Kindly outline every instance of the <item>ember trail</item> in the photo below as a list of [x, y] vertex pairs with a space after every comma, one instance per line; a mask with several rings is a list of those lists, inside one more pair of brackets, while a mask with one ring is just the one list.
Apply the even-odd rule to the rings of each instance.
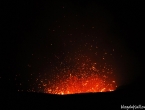
[[[116, 89], [116, 84], [115, 80], [111, 80], [113, 79], [113, 74], [111, 69], [107, 68], [107, 66], [104, 66], [103, 69], [97, 69], [97, 67], [96, 63], [92, 63], [91, 65], [88, 65], [84, 63], [80, 67], [73, 69], [69, 70], [69, 67], [68, 69], [60, 70], [62, 71], [58, 74], [56, 74], [52, 80], [48, 82], [47, 86], [44, 91], [45, 93], [56, 94], [64, 95], [65, 94], [85, 93], [92, 92], [103, 92], [112, 91]], [[98, 68], [100, 68], [99, 66]]]

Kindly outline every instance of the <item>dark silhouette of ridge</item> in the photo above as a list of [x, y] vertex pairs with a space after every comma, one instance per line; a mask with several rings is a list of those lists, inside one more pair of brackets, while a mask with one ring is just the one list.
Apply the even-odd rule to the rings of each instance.
[[144, 91], [142, 89], [138, 90], [131, 85], [125, 85], [127, 86], [118, 87], [115, 91], [111, 92], [107, 92], [89, 93], [74, 94], [64, 95], [57, 95], [42, 93], [23, 92], [6, 93], [0, 94], [2, 95], [4, 99], [3, 100], [4, 104], [1, 104], [5, 107], [12, 108], [19, 108], [23, 107], [30, 108], [36, 108], [40, 107], [41, 109], [46, 108], [54, 108], [52, 109], [59, 108], [68, 108], [66, 107], [73, 108], [78, 107], [82, 109], [87, 107], [90, 108], [95, 107], [97, 110], [98, 106], [100, 108], [111, 108], [116, 107], [120, 108], [121, 104], [143, 104], [145, 101]]

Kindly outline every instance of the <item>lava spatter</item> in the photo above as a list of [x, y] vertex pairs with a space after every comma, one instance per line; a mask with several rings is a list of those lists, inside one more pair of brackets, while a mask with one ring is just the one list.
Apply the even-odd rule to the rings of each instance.
[[94, 63], [89, 66], [83, 63], [80, 67], [69, 70], [62, 71], [58, 74], [56, 76], [55, 75], [53, 80], [49, 82], [48, 86], [46, 87], [44, 91], [45, 93], [56, 94], [64, 95], [67, 94], [83, 93], [96, 92], [103, 92], [112, 91], [116, 89], [116, 84], [114, 80], [109, 80], [110, 77], [109, 77], [112, 71], [106, 71], [108, 70], [107, 67], [105, 72], [105, 69], [100, 70], [95, 67]]

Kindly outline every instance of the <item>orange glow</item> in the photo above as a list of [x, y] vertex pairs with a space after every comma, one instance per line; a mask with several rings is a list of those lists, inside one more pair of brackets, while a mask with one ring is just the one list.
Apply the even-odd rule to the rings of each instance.
[[[114, 91], [116, 88], [117, 87], [114, 79], [112, 81], [112, 76], [110, 77], [108, 76], [112, 75], [112, 71], [109, 72], [102, 69], [102, 71], [99, 71], [95, 66], [91, 66], [91, 68], [90, 68], [87, 66], [82, 68], [83, 67], [78, 68], [75, 70], [70, 71], [70, 70], [63, 72], [62, 72], [54, 77], [55, 78], [51, 80], [47, 86], [44, 91], [45, 93], [56, 94], [62, 95], [69, 94], [82, 93], [97, 92], [101, 92]], [[108, 70], [108, 68], [105, 69]]]

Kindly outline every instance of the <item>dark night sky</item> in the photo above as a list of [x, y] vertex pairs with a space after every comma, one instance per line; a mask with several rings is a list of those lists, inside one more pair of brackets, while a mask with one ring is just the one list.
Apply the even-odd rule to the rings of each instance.
[[[51, 71], [52, 68], [59, 67], [60, 62], [70, 65], [75, 62], [75, 58], [79, 59], [86, 56], [92, 59], [93, 62], [97, 62], [99, 65], [103, 65], [105, 62], [110, 65], [114, 68], [114, 73], [116, 76], [116, 82], [120, 85], [132, 81], [138, 81], [142, 80], [144, 76], [143, 72], [144, 50], [144, 39], [143, 41], [144, 32], [143, 34], [144, 27], [143, 23], [144, 19], [143, 17], [144, 13], [144, 4], [143, 0], [138, 1], [134, 2], [124, 2], [120, 1], [114, 2], [96, 2], [87, 0], [83, 1], [77, 0], [78, 1], [68, 0], [70, 1], [36, 2], [10, 2], [4, 3], [3, 11], [2, 15], [3, 21], [3, 36], [1, 40], [2, 48], [2, 60], [3, 64], [2, 74], [0, 77], [2, 81], [1, 85], [8, 90], [12, 90], [17, 91], [17, 89], [21, 89], [25, 90], [29, 88], [34, 87], [33, 84], [38, 85], [34, 82], [38, 78], [43, 80], [50, 76]], [[71, 63], [67, 59], [73, 59]], [[107, 53], [106, 57], [104, 53]], [[105, 57], [105, 60], [101, 59]]]

